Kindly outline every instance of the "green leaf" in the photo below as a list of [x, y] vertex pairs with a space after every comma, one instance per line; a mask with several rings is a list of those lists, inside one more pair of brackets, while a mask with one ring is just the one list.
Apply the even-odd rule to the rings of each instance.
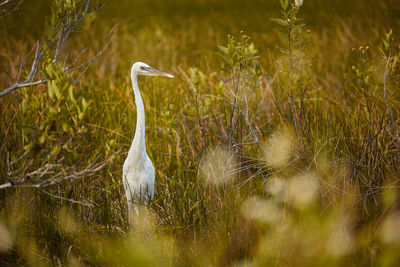
[[82, 101], [83, 111], [85, 111], [89, 105], [90, 104], [90, 100], [88, 103], [84, 97], [82, 97]]
[[55, 97], [55, 96], [53, 83], [50, 79], [47, 84], [48, 86], [48, 93], [50, 98], [54, 99]]
[[29, 107], [29, 105], [27, 101], [25, 100], [27, 99], [23, 99], [22, 106], [22, 112], [25, 113], [28, 111]]
[[279, 47], [277, 48], [281, 51], [280, 52], [286, 55], [289, 55], [289, 51], [286, 49]]
[[228, 48], [223, 46], [218, 45], [218, 47], [224, 54], [228, 54]]
[[23, 147], [25, 151], [31, 151], [33, 149], [34, 145], [35, 144], [30, 144], [26, 145]]
[[36, 143], [32, 143], [27, 145], [26, 145], [23, 147], [25, 151], [29, 151], [36, 150], [40, 149], [40, 145]]
[[61, 94], [59, 88], [56, 83], [57, 82], [53, 81], [53, 89], [57, 99], [60, 99]]
[[68, 133], [69, 129], [71, 128], [69, 124], [67, 122], [63, 122], [62, 127], [62, 128], [64, 132]]
[[52, 64], [48, 64], [45, 69], [45, 72], [44, 72], [47, 79], [49, 79], [53, 78], [54, 68]]
[[59, 145], [55, 145], [57, 146], [54, 146], [52, 150], [50, 155], [52, 156], [56, 156], [61, 150], [61, 146]]
[[77, 104], [77, 103], [74, 92], [74, 87], [71, 83], [68, 87], [68, 89], [70, 100], [71, 100], [75, 103], [73, 104]]
[[287, 9], [289, 2], [288, 0], [280, 0], [281, 7], [285, 10]]
[[42, 134], [39, 138], [38, 140], [40, 144], [44, 144], [46, 140], [46, 138], [45, 134]]
[[270, 20], [277, 23], [282, 26], [285, 27], [289, 26], [289, 24], [286, 20], [279, 18], [271, 18]]
[[302, 24], [299, 24], [294, 27], [293, 28], [291, 31], [291, 33], [294, 33], [301, 32], [301, 29], [307, 24], [303, 23], [300, 23]]

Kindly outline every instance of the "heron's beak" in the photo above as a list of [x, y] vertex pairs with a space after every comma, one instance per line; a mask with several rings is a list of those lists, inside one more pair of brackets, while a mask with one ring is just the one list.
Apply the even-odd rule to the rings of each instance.
[[174, 78], [174, 76], [165, 72], [160, 71], [154, 68], [149, 67], [144, 69], [146, 69], [146, 71], [150, 74], [148, 75], [159, 76], [171, 78]]

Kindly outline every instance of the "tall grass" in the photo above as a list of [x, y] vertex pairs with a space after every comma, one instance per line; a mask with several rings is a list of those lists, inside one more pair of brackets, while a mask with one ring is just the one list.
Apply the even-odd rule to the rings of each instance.
[[[293, 40], [292, 53], [288, 54], [288, 41], [270, 18], [280, 17], [280, 1], [177, 1], [121, 1], [117, 4], [107, 3], [102, 11], [84, 24], [66, 46], [72, 57], [88, 46], [87, 57], [93, 56], [107, 43], [111, 29], [115, 37], [107, 51], [87, 72], [71, 96], [67, 90], [61, 92], [60, 103], [49, 98], [47, 85], [23, 89], [0, 100], [1, 123], [0, 163], [1, 183], [18, 177], [30, 182], [41, 174], [31, 174], [48, 163], [56, 166], [44, 178], [60, 173], [63, 177], [94, 164], [108, 163], [106, 168], [41, 190], [29, 188], [9, 188], [0, 190], [0, 263], [36, 265], [231, 265], [296, 265], [300, 266], [331, 265], [376, 265], [393, 266], [400, 260], [397, 252], [400, 245], [398, 201], [398, 187], [400, 164], [398, 157], [399, 57], [399, 4], [395, 1], [352, 0], [350, 10], [348, 1], [304, 1], [297, 14], [306, 24]], [[143, 61], [175, 75], [177, 79], [142, 78], [139, 82], [146, 109], [147, 151], [156, 166], [156, 197], [141, 218], [135, 217], [130, 228], [121, 177], [123, 163], [133, 137], [136, 113], [129, 75], [130, 65], [136, 61]], [[21, 49], [30, 59], [29, 48], [44, 31], [44, 22], [26, 14], [29, 9], [50, 17], [50, 9], [26, 1], [21, 11], [6, 18], [1, 26], [0, 88], [6, 88], [18, 75]], [[71, 77], [61, 77], [60, 84], [69, 84]], [[47, 126], [46, 141], [40, 139]], [[88, 106], [80, 117], [85, 102]], [[57, 111], [50, 117], [51, 108]]]

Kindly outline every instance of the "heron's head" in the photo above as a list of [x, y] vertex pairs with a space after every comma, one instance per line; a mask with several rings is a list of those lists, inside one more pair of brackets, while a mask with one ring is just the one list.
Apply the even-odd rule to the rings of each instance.
[[165, 72], [163, 72], [151, 67], [145, 63], [141, 62], [138, 62], [134, 63], [131, 69], [131, 75], [137, 76], [136, 75], [156, 76], [161, 76], [170, 78], [174, 78], [174, 76]]

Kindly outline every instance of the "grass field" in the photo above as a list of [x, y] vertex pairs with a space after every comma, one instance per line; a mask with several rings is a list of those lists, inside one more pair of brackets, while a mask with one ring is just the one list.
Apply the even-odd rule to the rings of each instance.
[[[291, 3], [287, 8], [277, 0], [227, 1], [196, 0], [146, 1], [91, 1], [90, 12], [102, 6], [96, 13], [84, 19], [71, 33], [59, 55], [55, 58], [59, 26], [66, 22], [61, 14], [71, 15], [85, 1], [34, 1], [24, 0], [16, 11], [0, 19], [0, 92], [28, 77], [35, 54], [35, 43], [45, 44], [35, 79], [46, 79], [43, 84], [18, 89], [0, 99], [0, 265], [149, 266], [398, 266], [400, 259], [400, 199], [399, 195], [400, 163], [399, 125], [400, 89], [400, 3], [396, 0], [332, 0], [328, 1], [306, 0], [299, 8]], [[147, 151], [156, 169], [156, 195], [148, 208], [133, 218], [129, 227], [125, 194], [122, 183], [122, 167], [134, 135], [136, 118], [136, 108], [129, 74], [131, 65], [138, 60], [156, 68], [175, 75], [175, 79], [140, 77], [139, 84], [145, 105]], [[96, 60], [75, 70], [70, 66], [80, 66], [104, 49]]]

